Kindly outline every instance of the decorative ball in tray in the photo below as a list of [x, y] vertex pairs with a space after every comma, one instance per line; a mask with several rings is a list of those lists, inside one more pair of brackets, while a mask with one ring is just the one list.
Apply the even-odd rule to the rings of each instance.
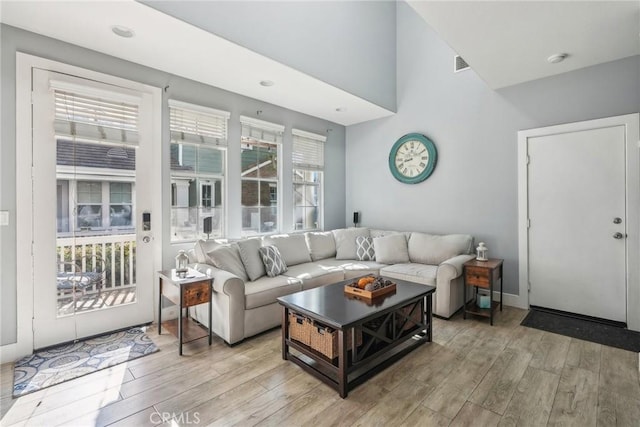
[[344, 291], [348, 294], [361, 296], [368, 299], [373, 299], [396, 291], [396, 284], [385, 278], [378, 276], [364, 276], [346, 285], [345, 286]]

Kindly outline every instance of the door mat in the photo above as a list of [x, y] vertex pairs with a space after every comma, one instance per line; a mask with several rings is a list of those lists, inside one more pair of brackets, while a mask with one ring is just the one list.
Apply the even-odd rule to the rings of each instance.
[[134, 328], [117, 332], [39, 351], [16, 362], [14, 369], [14, 377], [13, 396], [17, 397], [107, 368], [131, 360], [156, 352], [158, 348], [141, 328]]
[[523, 326], [538, 329], [587, 341], [618, 348], [634, 352], [640, 352], [640, 332], [631, 331], [623, 327], [613, 325], [600, 322], [537, 308], [531, 308], [529, 312], [520, 324]]

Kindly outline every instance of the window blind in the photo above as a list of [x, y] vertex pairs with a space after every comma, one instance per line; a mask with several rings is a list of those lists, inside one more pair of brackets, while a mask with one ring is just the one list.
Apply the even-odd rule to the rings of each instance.
[[295, 129], [292, 130], [293, 138], [293, 151], [292, 156], [294, 168], [299, 168], [321, 170], [324, 168], [324, 142], [327, 140], [325, 136], [320, 135]]
[[252, 118], [244, 116], [240, 116], [241, 126], [241, 135], [243, 140], [250, 139], [275, 143], [282, 143], [282, 138], [285, 126], [277, 124]]
[[106, 98], [97, 94], [72, 92], [63, 88], [56, 88], [55, 83], [51, 82], [54, 94], [55, 112], [54, 127], [57, 135], [67, 137], [137, 145], [138, 139], [139, 106], [132, 102]]
[[174, 142], [186, 142], [219, 145], [217, 146], [227, 146], [228, 120], [230, 116], [229, 112], [182, 102], [174, 100], [169, 100], [170, 114], [170, 124], [171, 140]]

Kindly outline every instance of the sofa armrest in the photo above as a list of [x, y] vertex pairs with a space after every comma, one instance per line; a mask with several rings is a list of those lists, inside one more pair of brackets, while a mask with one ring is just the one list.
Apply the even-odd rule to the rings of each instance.
[[[213, 278], [213, 288], [214, 292], [212, 296], [214, 321], [212, 327], [214, 332], [230, 344], [240, 341], [244, 338], [245, 287], [244, 281], [232, 273], [217, 268], [208, 264], [198, 263], [189, 266]], [[208, 326], [208, 317], [205, 316], [206, 312], [198, 309], [199, 305], [195, 311], [197, 319], [206, 326]]]
[[445, 266], [448, 266], [444, 269], [448, 271], [451, 276], [452, 274], [451, 279], [455, 278], [463, 274], [463, 264], [468, 261], [474, 258], [474, 255], [464, 254], [462, 255], [458, 255], [442, 262], [439, 266], [438, 271], [438, 275], [440, 275], [440, 269]]

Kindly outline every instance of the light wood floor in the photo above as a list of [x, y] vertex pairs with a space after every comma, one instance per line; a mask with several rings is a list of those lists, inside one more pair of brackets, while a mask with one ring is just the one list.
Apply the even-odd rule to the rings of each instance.
[[218, 340], [209, 348], [204, 339], [185, 346], [185, 357], [178, 357], [176, 339], [169, 335], [158, 336], [154, 328], [149, 334], [161, 348], [160, 352], [16, 399], [11, 398], [12, 366], [1, 366], [1, 425], [141, 426], [159, 424], [164, 416], [168, 425], [202, 425], [321, 426], [330, 425], [431, 426], [462, 425], [539, 426], [550, 425], [583, 426], [640, 426], [640, 385], [638, 367], [638, 354], [518, 326], [526, 311], [506, 307], [490, 328], [486, 319], [462, 319], [461, 314], [449, 321], [436, 319], [434, 323], [434, 342], [421, 347], [354, 390], [343, 401], [335, 392], [294, 365], [281, 359], [279, 330], [271, 331], [231, 348]]

